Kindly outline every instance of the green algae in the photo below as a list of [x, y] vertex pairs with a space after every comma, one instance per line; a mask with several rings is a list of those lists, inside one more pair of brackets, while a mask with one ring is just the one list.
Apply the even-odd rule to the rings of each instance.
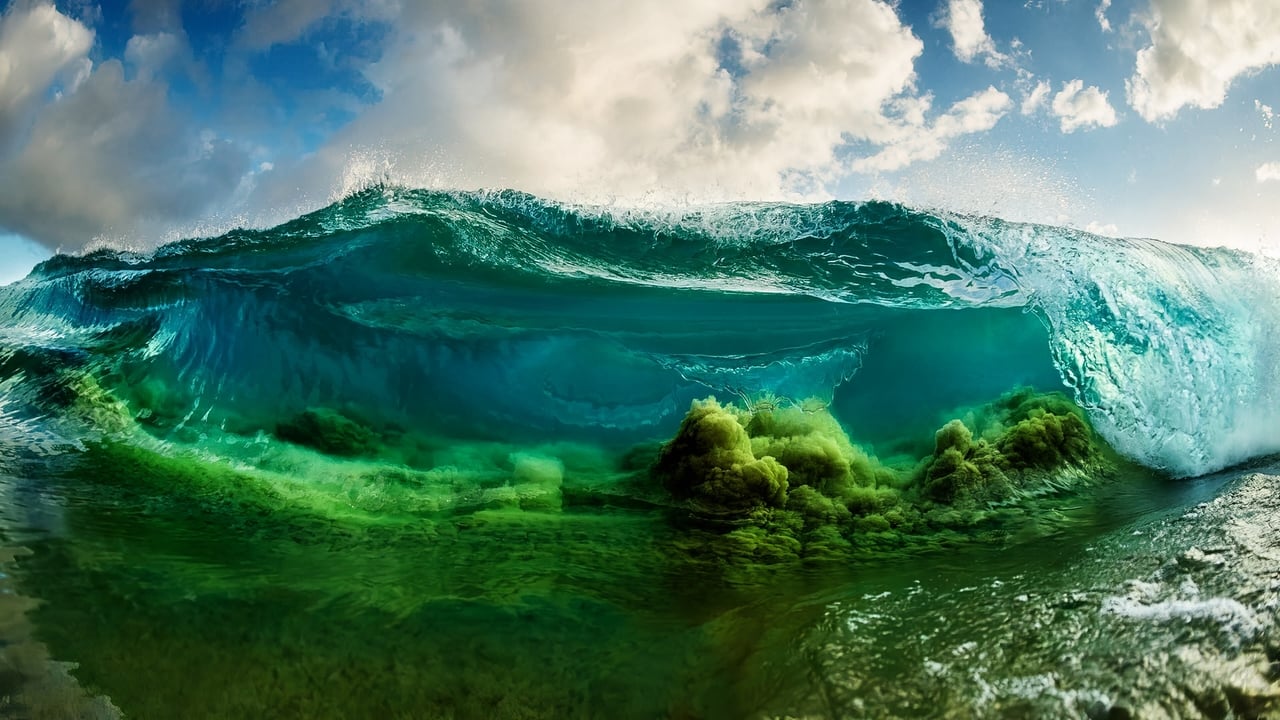
[[276, 435], [284, 440], [316, 449], [324, 453], [344, 457], [370, 455], [377, 453], [379, 443], [373, 430], [362, 423], [334, 410], [323, 408], [308, 408], [290, 420], [279, 423], [276, 427]]
[[704, 507], [732, 512], [747, 512], [764, 507], [775, 507], [783, 504], [788, 483], [788, 470], [772, 457], [756, 458], [748, 432], [737, 414], [721, 406], [712, 398], [694, 403], [673, 440], [664, 448], [655, 468], [665, 487], [677, 498], [691, 500]]
[[[675, 551], [678, 533], [660, 513], [603, 507], [526, 510], [489, 504], [423, 517], [343, 512], [273, 486], [271, 476], [192, 453], [170, 456], [109, 439], [89, 444], [63, 471], [59, 481], [70, 502], [65, 519], [68, 539], [38, 541], [21, 569], [25, 589], [47, 601], [34, 613], [44, 640], [61, 656], [79, 661], [76, 677], [90, 689], [108, 694], [131, 717], [216, 717], [404, 717], [737, 716], [754, 708], [759, 688], [745, 682], [737, 666], [761, 638], [795, 625], [722, 618], [743, 602], [713, 565], [687, 560]], [[511, 458], [514, 473], [528, 485], [553, 485], [562, 478], [562, 462], [532, 454]]]
[[1024, 532], [1037, 515], [1053, 511], [1053, 496], [1075, 484], [1098, 481], [1115, 474], [1121, 461], [1089, 427], [1082, 411], [1063, 395], [1019, 389], [945, 424], [935, 433], [933, 453], [909, 466], [889, 466], [853, 443], [823, 404], [796, 405], [769, 398], [748, 408], [720, 404], [713, 398], [694, 402], [674, 438], [663, 447], [652, 472], [677, 502], [707, 519], [736, 519], [723, 525], [716, 552], [754, 564], [841, 558], [853, 550], [936, 545], [943, 536], [999, 537], [1005, 532]]
[[591, 446], [560, 443], [525, 445], [496, 442], [448, 442], [398, 430], [390, 433], [337, 410], [314, 407], [277, 424], [276, 432], [287, 444], [220, 434], [216, 452], [151, 447], [120, 427], [130, 424], [130, 411], [86, 374], [73, 386], [80, 416], [126, 439], [89, 446], [96, 463], [111, 468], [99, 474], [99, 482], [125, 474], [152, 484], [164, 503], [180, 487], [194, 494], [194, 503], [222, 502], [230, 524], [248, 513], [301, 513], [362, 526], [394, 525], [491, 509], [559, 514], [569, 507], [629, 507], [663, 513], [673, 509], [691, 511], [708, 532], [700, 538], [715, 547], [707, 553], [680, 539], [675, 550], [695, 562], [772, 565], [951, 544], [1020, 535], [1037, 515], [1052, 514], [1057, 495], [1115, 473], [1120, 462], [1092, 431], [1080, 409], [1062, 394], [1019, 389], [943, 425], [935, 434], [932, 455], [916, 460], [897, 458], [889, 464], [853, 442], [823, 403], [795, 404], [769, 397], [745, 409], [710, 398], [694, 403], [671, 441], [610, 454]]
[[[694, 402], [672, 439], [663, 444], [641, 443], [624, 452], [565, 442], [538, 445], [482, 441], [452, 441], [385, 424], [376, 425], [347, 410], [313, 406], [274, 424], [273, 433], [286, 443], [272, 442], [252, 425], [224, 431], [212, 427], [177, 435], [148, 421], [155, 419], [117, 399], [92, 373], [76, 371], [66, 381], [70, 416], [120, 441], [90, 446], [89, 453], [105, 455], [103, 479], [127, 472], [171, 493], [174, 487], [203, 488], [197, 498], [222, 497], [263, 508], [260, 512], [297, 511], [371, 525], [493, 508], [559, 514], [568, 504], [685, 509], [721, 528], [727, 547], [745, 549], [741, 556], [772, 563], [832, 555], [832, 550], [935, 545], [931, 537], [944, 530], [974, 536], [999, 535], [1001, 524], [1026, 525], [1020, 517], [1051, 511], [1053, 497], [1115, 474], [1122, 462], [1091, 429], [1083, 412], [1064, 395], [1020, 388], [980, 407], [959, 411], [935, 433], [930, 456], [881, 461], [872, 450], [854, 443], [824, 403], [794, 403], [768, 395], [743, 408], [710, 398]], [[152, 396], [158, 406], [174, 404], [163, 383], [134, 387], [131, 401]], [[144, 429], [191, 445], [168, 445], [146, 440]], [[789, 537], [762, 540], [744, 524]]]
[[[56, 489], [68, 499], [66, 537], [35, 543], [21, 570], [25, 591], [46, 601], [33, 615], [55, 656], [80, 662], [76, 676], [90, 691], [109, 695], [130, 717], [234, 717], [739, 717], [756, 714], [806, 684], [805, 658], [776, 652], [797, 629], [813, 622], [821, 607], [802, 598], [907, 557], [948, 557], [985, 544], [1001, 545], [1054, 532], [1065, 522], [1057, 495], [1025, 492], [995, 503], [971, 488], [943, 500], [933, 492], [952, 450], [982, 470], [979, 454], [1019, 448], [998, 466], [1017, 490], [1054, 471], [1022, 460], [1022, 444], [1000, 439], [1063, 412], [1039, 396], [1005, 399], [938, 430], [934, 456], [887, 464], [851, 440], [826, 408], [775, 403], [749, 410], [708, 400], [695, 403], [673, 440], [614, 452], [575, 443], [447, 442], [369, 429], [378, 447], [371, 455], [342, 455], [324, 447], [207, 430], [200, 445], [155, 442], [135, 415], [90, 382], [77, 388], [86, 422], [135, 423], [68, 455]], [[1065, 431], [1058, 470], [1080, 469], [1097, 458], [1074, 450]], [[1026, 433], [1039, 441], [1057, 437], [1039, 429]]]

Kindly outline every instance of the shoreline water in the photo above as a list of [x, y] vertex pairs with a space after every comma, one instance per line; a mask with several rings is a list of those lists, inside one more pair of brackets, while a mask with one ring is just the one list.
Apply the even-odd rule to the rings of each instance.
[[[1280, 529], [1268, 519], [1280, 511], [1280, 477], [1266, 467], [1180, 483], [1164, 508], [1150, 506], [1095, 531], [886, 560], [849, 575], [779, 575], [771, 585], [718, 587], [715, 576], [633, 574], [623, 595], [600, 587], [592, 599], [569, 589], [591, 579], [590, 554], [565, 562], [554, 560], [594, 531], [576, 521], [545, 536], [525, 516], [510, 526], [510, 560], [475, 568], [492, 577], [466, 591], [464, 568], [453, 568], [454, 596], [425, 603], [388, 594], [422, 587], [413, 568], [380, 564], [356, 546], [321, 553], [303, 546], [260, 559], [211, 556], [194, 564], [160, 548], [148, 561], [143, 544], [63, 546], [81, 565], [49, 564], [49, 556], [20, 559], [19, 577], [72, 594], [44, 599], [34, 617], [56, 648], [82, 647], [80, 671], [49, 663], [48, 679], [27, 687], [50, 707], [76, 707], [88, 718], [114, 717], [108, 700], [84, 697], [71, 678], [90, 672], [96, 687], [124, 680], [135, 706], [121, 706], [129, 717], [233, 717], [248, 710], [282, 717], [377, 716], [393, 711], [477, 712], [488, 706], [493, 717], [563, 717], [565, 712], [626, 717], [875, 717], [1003, 717], [1021, 712], [1041, 717], [1197, 717], [1213, 708], [1245, 718], [1279, 711], [1277, 610], [1280, 606]], [[461, 531], [505, 535], [500, 514], [480, 514]], [[318, 594], [317, 573], [375, 595]], [[339, 673], [325, 685], [291, 674], [288, 664]], [[242, 584], [247, 575], [293, 563], [294, 571]], [[355, 551], [365, 562], [321, 568]], [[172, 527], [190, 542], [210, 529]], [[386, 642], [388, 630], [419, 643]], [[421, 573], [444, 567], [420, 556]], [[374, 599], [393, 613], [367, 614]], [[648, 611], [629, 617], [625, 608], [636, 603]], [[86, 572], [87, 585], [66, 575]], [[679, 584], [642, 589], [654, 581]], [[137, 542], [162, 541], [154, 532]]]
[[39, 605], [39, 600], [22, 595], [15, 587], [13, 573], [20, 558], [30, 552], [21, 546], [0, 547], [0, 717], [16, 720], [121, 720], [124, 716], [107, 697], [88, 692], [75, 677], [76, 663], [52, 659], [48, 648], [37, 639], [38, 630], [27, 615]]

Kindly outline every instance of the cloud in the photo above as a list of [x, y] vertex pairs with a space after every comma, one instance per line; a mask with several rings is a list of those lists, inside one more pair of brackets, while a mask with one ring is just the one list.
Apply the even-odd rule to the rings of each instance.
[[61, 14], [50, 5], [21, 6], [15, 3], [0, 18], [0, 158], [10, 144], [21, 139], [35, 109], [44, 99], [44, 95], [53, 86], [60, 83], [72, 92], [93, 67], [87, 56], [94, 39], [93, 33], [82, 24]]
[[331, 13], [334, 8], [335, 0], [277, 0], [275, 2], [253, 6], [248, 10], [237, 38], [242, 46], [252, 49], [264, 49], [279, 43], [286, 43], [297, 39], [308, 29]]
[[327, 19], [337, 16], [362, 22], [384, 21], [395, 16], [398, 4], [393, 0], [276, 0], [272, 2], [250, 6], [246, 12], [243, 23], [236, 36], [236, 40], [240, 47], [251, 50], [264, 50], [274, 45], [291, 43], [305, 36], [308, 31]]
[[1113, 223], [1104, 223], [1095, 220], [1088, 223], [1084, 229], [1088, 232], [1097, 235], [1102, 235], [1116, 237], [1120, 237], [1120, 232], [1118, 226]]
[[1280, 162], [1270, 162], [1259, 165], [1256, 169], [1255, 174], [1256, 181], [1260, 183], [1272, 181], [1280, 181]]
[[1215, 108], [1221, 105], [1232, 82], [1239, 76], [1280, 62], [1280, 5], [1273, 0], [1151, 0], [1150, 11], [1142, 20], [1150, 36], [1150, 45], [1137, 52], [1135, 72], [1126, 83], [1128, 102], [1143, 118], [1151, 122], [1172, 118], [1184, 107]]
[[[93, 32], [39, 0], [9, 9], [0, 21], [0, 123], [6, 123], [0, 155], [0, 227], [38, 239], [47, 246], [77, 249], [99, 238], [153, 241], [213, 216], [269, 224], [376, 181], [449, 188], [508, 187], [571, 200], [610, 201], [826, 198], [852, 172], [894, 171], [941, 156], [958, 139], [988, 131], [1015, 106], [1010, 97], [992, 86], [935, 110], [932, 96], [919, 90], [914, 66], [924, 47], [888, 0], [686, 0], [678, 6], [650, 1], [604, 4], [583, 0], [331, 0], [251, 5], [210, 72], [188, 42], [177, 0], [131, 0], [133, 33], [119, 57], [90, 63]], [[253, 81], [253, 55], [273, 45], [296, 42], [335, 18], [349, 24], [378, 23], [377, 57], [347, 52], [342, 65], [362, 89], [279, 87]], [[185, 71], [202, 97], [170, 92], [167, 83]], [[989, 63], [1003, 61], [993, 46], [973, 51]], [[222, 77], [225, 87], [209, 89], [210, 77]]]
[[1063, 84], [1062, 90], [1054, 96], [1051, 107], [1053, 114], [1060, 118], [1060, 125], [1062, 133], [1071, 133], [1078, 129], [1087, 129], [1099, 127], [1112, 127], [1118, 122], [1115, 111], [1108, 102], [1108, 93], [1100, 91], [1096, 86], [1084, 87], [1082, 80], [1077, 79]]
[[1013, 103], [1007, 95], [992, 87], [956, 103], [930, 126], [926, 124], [921, 116], [900, 121], [898, 128], [899, 137], [875, 154], [852, 162], [852, 169], [861, 172], [894, 171], [902, 169], [915, 162], [932, 160], [940, 156], [951, 140], [966, 135], [990, 130], [1010, 109]]
[[939, 23], [952, 35], [955, 56], [963, 62], [970, 63], [981, 57], [988, 67], [996, 69], [1008, 64], [1009, 58], [997, 51], [993, 41], [986, 32], [983, 16], [982, 0], [949, 0]]
[[590, 2], [496, 0], [405, 4], [380, 59], [363, 70], [381, 97], [307, 160], [293, 166], [282, 163], [262, 179], [259, 196], [267, 207], [302, 186], [314, 198], [333, 197], [369, 178], [429, 186], [515, 187], [540, 194], [581, 199], [696, 197], [700, 199], [816, 197], [850, 169], [894, 166], [941, 152], [950, 138], [990, 128], [1009, 99], [994, 89], [958, 104], [931, 122], [925, 121], [930, 101], [915, 90], [914, 63], [924, 48], [888, 3], [875, 0], [811, 2], [688, 0], [675, 11], [665, 4], [639, 2], [605, 6]]
[[[20, 123], [22, 131], [0, 157], [0, 227], [34, 238], [49, 247], [81, 248], [97, 237], [126, 235], [150, 223], [162, 224], [196, 217], [235, 189], [245, 171], [245, 156], [231, 143], [195, 129], [191, 119], [169, 107], [166, 86], [141, 69], [133, 80], [126, 80], [122, 62], [109, 59], [95, 68], [86, 60], [93, 35], [81, 24], [44, 3], [8, 13], [0, 21], [0, 67], [4, 67], [0, 121], [10, 127]], [[125, 55], [142, 67], [172, 55], [173, 39], [159, 34], [131, 40]], [[69, 68], [75, 68], [75, 82], [66, 84], [60, 93], [48, 93]]]
[[1110, 33], [1113, 29], [1107, 16], [1107, 12], [1112, 3], [1112, 0], [1101, 0], [1095, 10], [1095, 16], [1102, 31]]
[[168, 67], [188, 54], [185, 38], [170, 32], [159, 32], [153, 34], [132, 36], [127, 43], [124, 58], [137, 69], [139, 80], [148, 81], [165, 71]]
[[1034, 87], [1024, 98], [1020, 106], [1020, 111], [1022, 115], [1032, 115], [1041, 107], [1049, 95], [1051, 88], [1051, 84], [1047, 81], [1040, 81]]
[[132, 17], [133, 32], [140, 34], [149, 34], [163, 32], [176, 32], [182, 30], [181, 5], [181, 0], [131, 0], [129, 4], [129, 12]]

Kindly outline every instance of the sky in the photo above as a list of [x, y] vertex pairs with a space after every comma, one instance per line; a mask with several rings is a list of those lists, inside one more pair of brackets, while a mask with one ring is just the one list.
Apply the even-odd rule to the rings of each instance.
[[1271, 0], [563, 0], [9, 0], [0, 14], [0, 284], [22, 275], [42, 256], [106, 246], [145, 249], [174, 239], [279, 223], [378, 182], [433, 188], [513, 188], [573, 202], [645, 206], [746, 199], [804, 201], [877, 199], [1196, 245], [1223, 245], [1280, 254], [1280, 122], [1280, 2]]

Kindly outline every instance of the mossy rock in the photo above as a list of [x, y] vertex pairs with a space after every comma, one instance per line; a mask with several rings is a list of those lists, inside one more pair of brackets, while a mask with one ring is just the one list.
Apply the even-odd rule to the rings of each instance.
[[852, 518], [849, 510], [844, 504], [823, 495], [811, 486], [803, 485], [791, 489], [788, 494], [786, 509], [797, 513], [804, 518], [804, 525], [809, 528], [831, 525], [846, 525]]
[[678, 499], [694, 501], [706, 510], [743, 514], [759, 507], [780, 507], [784, 505], [788, 486], [788, 470], [772, 457], [756, 458], [746, 430], [736, 414], [712, 399], [694, 402], [675, 436], [663, 449], [655, 467], [655, 472], [667, 490]]
[[1039, 394], [1022, 388], [944, 425], [935, 432], [933, 453], [912, 466], [906, 457], [886, 466], [852, 443], [835, 418], [825, 408], [809, 409], [771, 402], [747, 411], [709, 399], [694, 402], [674, 438], [663, 446], [652, 472], [665, 490], [711, 524], [721, 526], [715, 553], [769, 563], [792, 555], [790, 548], [799, 543], [802, 559], [818, 559], [852, 550], [885, 549], [909, 544], [930, 548], [944, 533], [973, 540], [981, 532], [996, 532], [1022, 511], [1011, 500], [1061, 491], [1061, 478], [1081, 475], [1077, 470], [1105, 468], [1105, 450], [1090, 427], [1084, 412], [1062, 393]]
[[1004, 470], [1005, 462], [999, 452], [984, 440], [974, 441], [972, 432], [961, 420], [952, 420], [936, 432], [935, 439], [935, 454], [925, 473], [924, 489], [927, 496], [936, 501], [949, 503], [991, 500], [1007, 496], [1013, 489]]
[[756, 456], [771, 456], [787, 469], [789, 485], [793, 486], [810, 486], [829, 497], [841, 494], [854, 484], [849, 457], [842, 450], [833, 438], [814, 435], [772, 438], [768, 437], [754, 438], [751, 444]]
[[308, 408], [290, 421], [282, 422], [277, 425], [275, 434], [282, 440], [312, 448], [329, 455], [344, 457], [371, 455], [376, 453], [379, 445], [376, 433], [366, 426], [338, 412], [324, 408]]
[[715, 547], [719, 554], [728, 558], [766, 564], [794, 562], [800, 558], [802, 547], [801, 541], [788, 533], [772, 531], [768, 528], [756, 526], [746, 526], [731, 531], [721, 536]]
[[996, 443], [998, 449], [1011, 468], [1050, 470], [1066, 465], [1083, 463], [1094, 453], [1092, 432], [1083, 419], [1073, 413], [1063, 414], [1052, 414], [1036, 409], [1029, 416], [1007, 430]]
[[1047, 414], [1061, 416], [1074, 415], [1083, 421], [1085, 417], [1082, 409], [1066, 395], [1061, 392], [1041, 393], [1030, 387], [1023, 387], [1003, 395], [991, 405], [992, 414], [998, 415], [1007, 427], [1037, 415]]
[[1096, 438], [1082, 410], [1061, 393], [1038, 394], [1025, 388], [1005, 395], [988, 407], [979, 422], [988, 424], [984, 439], [975, 439], [972, 430], [958, 419], [949, 422], [935, 434], [935, 453], [927, 463], [923, 476], [923, 487], [926, 495], [937, 502], [970, 504], [1007, 498], [1032, 479], [1073, 467], [1085, 466], [1097, 459], [1100, 453]]

